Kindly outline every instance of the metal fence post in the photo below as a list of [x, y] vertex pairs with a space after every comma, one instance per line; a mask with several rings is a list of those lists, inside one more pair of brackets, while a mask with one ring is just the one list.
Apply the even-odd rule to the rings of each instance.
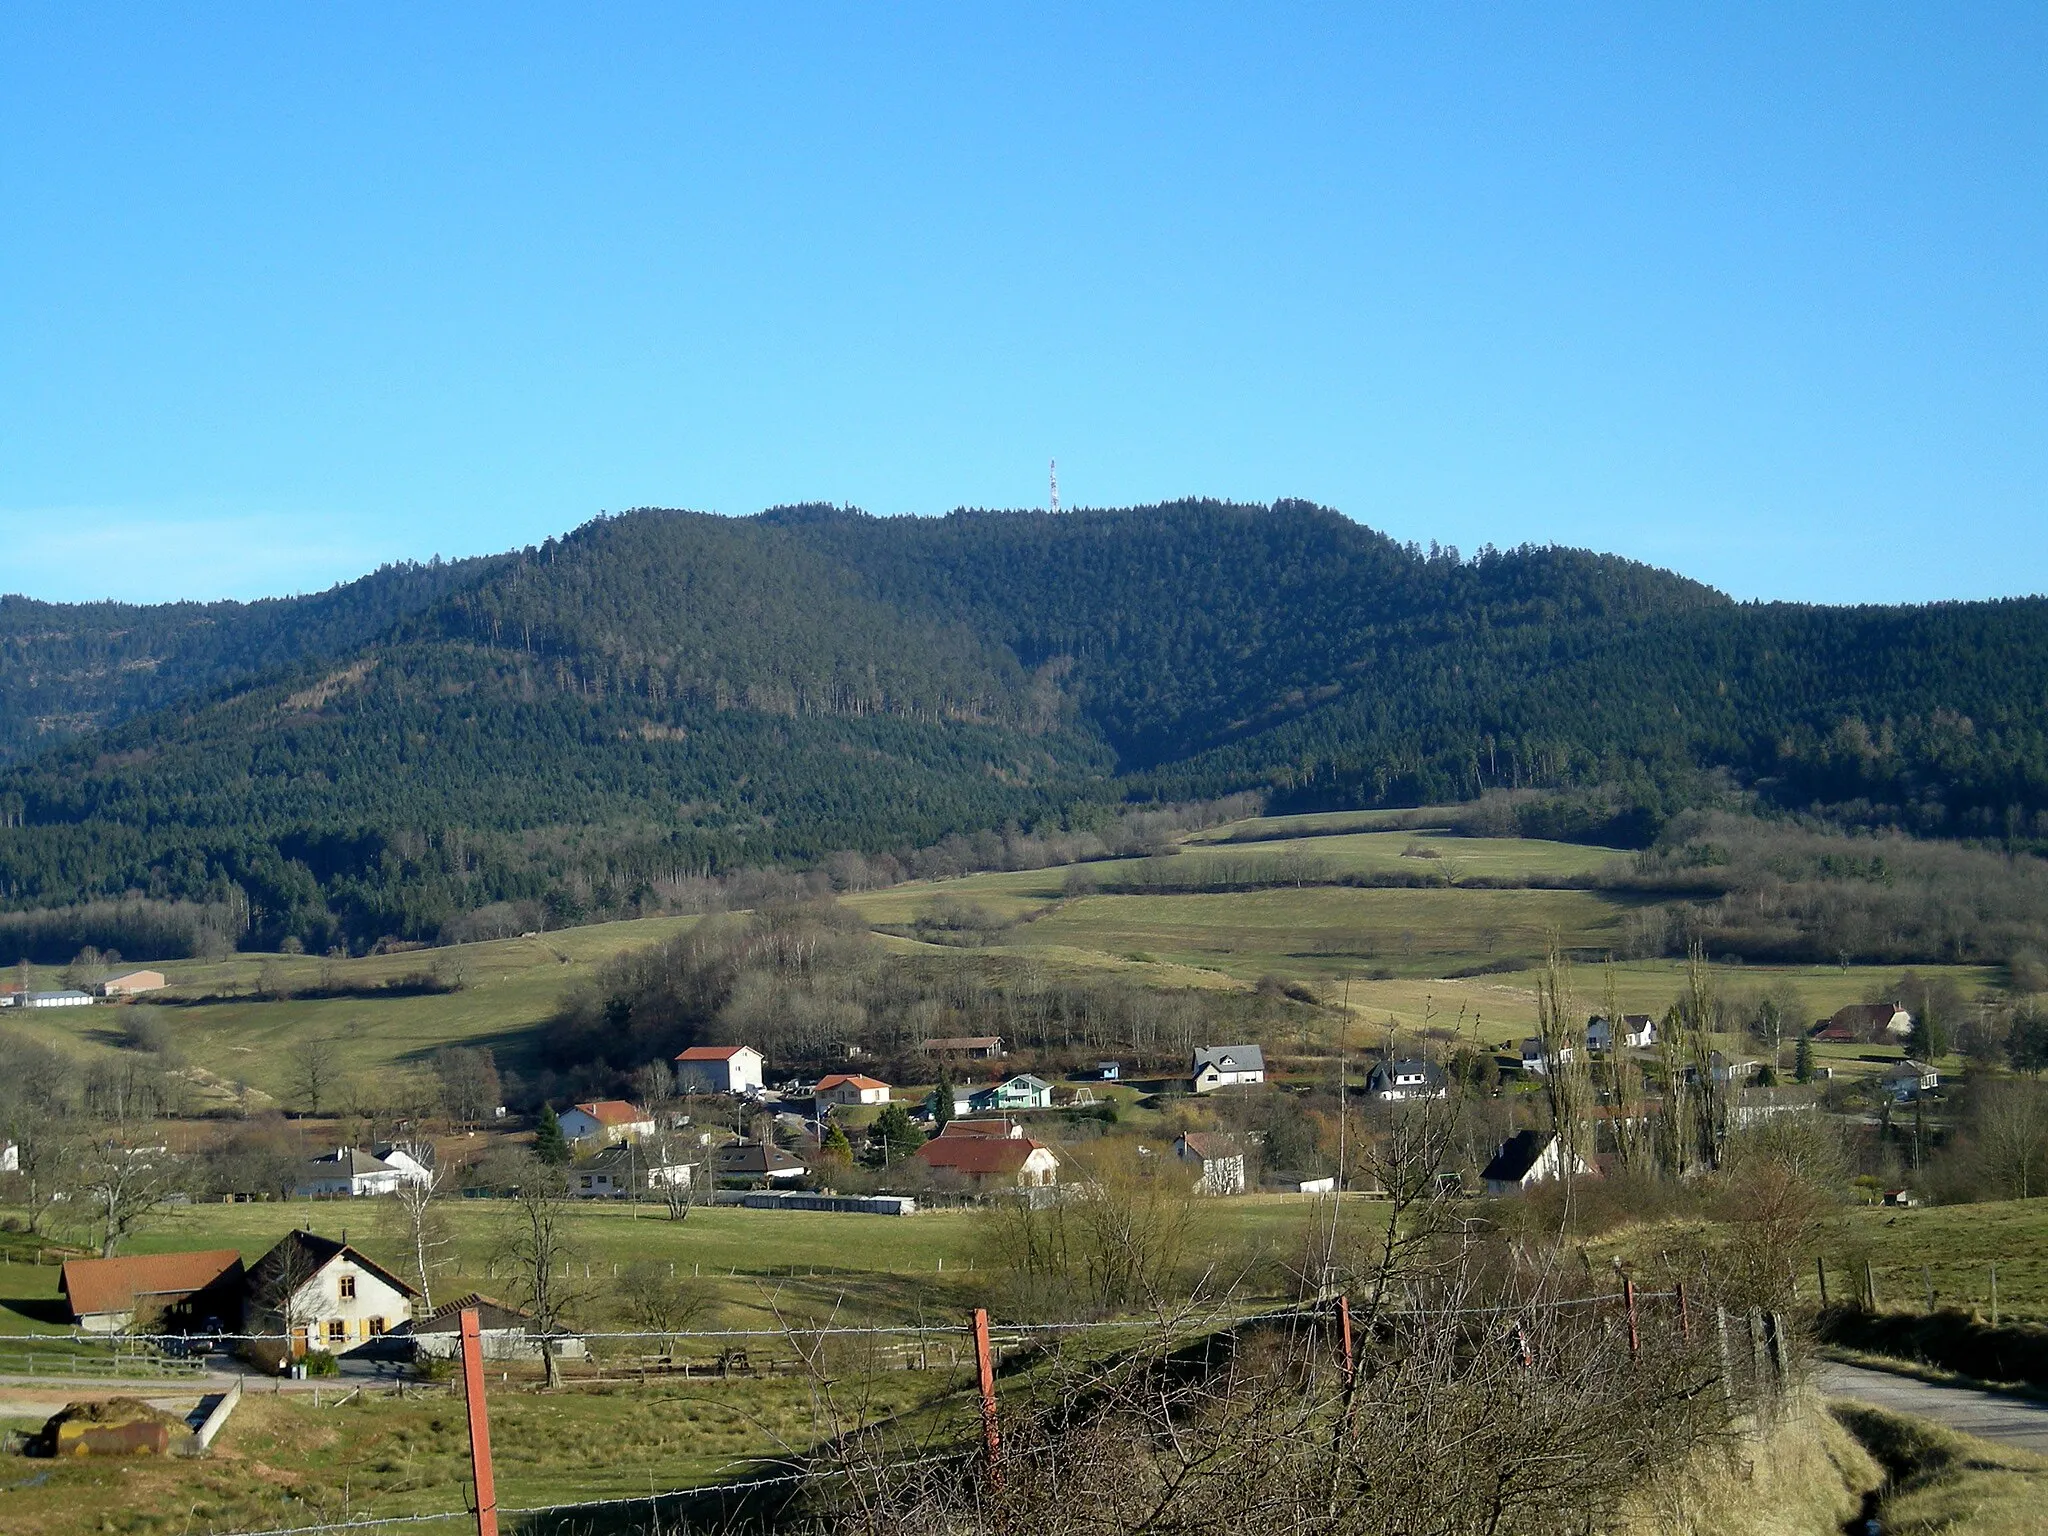
[[1640, 1341], [1635, 1287], [1632, 1278], [1624, 1278], [1623, 1293], [1627, 1319], [1629, 1345], [1632, 1357], [1640, 1354]]
[[498, 1536], [497, 1508], [485, 1396], [479, 1314], [475, 1309], [465, 1309], [460, 1316], [461, 1343], [463, 1358], [466, 1403], [476, 1495], [475, 1508], [478, 1536]]

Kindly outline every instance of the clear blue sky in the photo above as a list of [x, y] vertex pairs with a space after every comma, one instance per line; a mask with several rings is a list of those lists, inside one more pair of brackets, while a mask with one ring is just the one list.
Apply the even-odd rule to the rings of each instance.
[[2048, 590], [2048, 11], [2037, 5], [1224, 7], [762, 6], [64, 6], [24, 2], [0, 12], [0, 584], [51, 598], [249, 595], [320, 587], [387, 559], [498, 550], [641, 503], [745, 513], [785, 500], [834, 500], [885, 513], [1042, 504], [1054, 455], [1068, 503], [1119, 504], [1188, 495], [1315, 498], [1405, 539], [1594, 545], [1679, 568], [1742, 596], [1906, 600]]

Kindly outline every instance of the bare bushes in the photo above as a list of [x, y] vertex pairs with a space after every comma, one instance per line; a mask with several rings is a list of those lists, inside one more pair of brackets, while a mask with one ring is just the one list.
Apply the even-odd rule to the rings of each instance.
[[1097, 1142], [1070, 1150], [1068, 1182], [1059, 1199], [1037, 1204], [1020, 1199], [999, 1205], [989, 1213], [984, 1238], [989, 1265], [1006, 1275], [1006, 1311], [1021, 1316], [1099, 1315], [1133, 1307], [1157, 1313], [1204, 1289], [1203, 1278], [1190, 1274], [1195, 1206], [1191, 1175], [1170, 1160], [1144, 1156], [1124, 1142]]

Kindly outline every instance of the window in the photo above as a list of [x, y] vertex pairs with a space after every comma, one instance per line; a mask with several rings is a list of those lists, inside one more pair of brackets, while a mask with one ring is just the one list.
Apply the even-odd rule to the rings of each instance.
[[346, 1342], [347, 1326], [345, 1321], [341, 1319], [330, 1319], [326, 1325], [327, 1340], [331, 1345]]
[[581, 1178], [581, 1187], [587, 1190], [593, 1188], [593, 1176], [584, 1174]]
[[357, 1277], [352, 1273], [342, 1273], [338, 1281], [340, 1298], [345, 1301], [354, 1300], [357, 1295], [356, 1281]]
[[381, 1317], [371, 1317], [368, 1323], [369, 1336], [375, 1338], [383, 1336], [386, 1331], [386, 1320]]

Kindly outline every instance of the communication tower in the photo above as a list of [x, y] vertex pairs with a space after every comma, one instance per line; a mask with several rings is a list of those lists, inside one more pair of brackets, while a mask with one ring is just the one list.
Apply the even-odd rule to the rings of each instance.
[[1060, 508], [1056, 459], [1050, 461], [1050, 509], [1053, 514], [1059, 514]]

